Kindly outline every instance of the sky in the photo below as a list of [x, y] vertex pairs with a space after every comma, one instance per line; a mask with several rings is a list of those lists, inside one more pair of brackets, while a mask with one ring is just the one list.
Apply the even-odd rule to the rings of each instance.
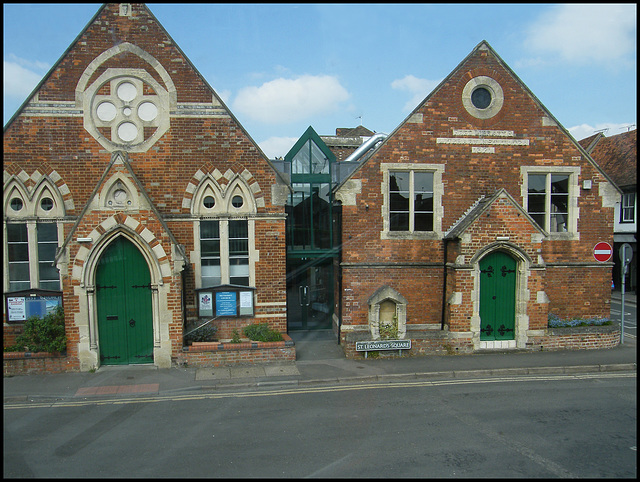
[[[481, 41], [486, 40], [546, 108], [578, 141], [603, 129], [607, 137], [636, 129], [637, 103], [637, 8], [635, 4], [216, 4], [147, 4], [152, 13], [269, 158], [283, 157], [310, 125], [320, 135], [334, 135], [336, 128], [363, 126], [375, 132], [391, 133]], [[3, 4], [4, 45], [3, 74], [4, 126], [11, 118], [97, 12], [101, 4]]]

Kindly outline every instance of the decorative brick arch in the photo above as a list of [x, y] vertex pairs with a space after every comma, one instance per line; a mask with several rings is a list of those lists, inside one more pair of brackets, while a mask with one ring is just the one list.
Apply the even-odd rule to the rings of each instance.
[[214, 195], [220, 196], [215, 202], [220, 206], [214, 212], [229, 213], [228, 207], [236, 189], [240, 189], [253, 205], [249, 211], [255, 213], [257, 209], [265, 207], [264, 195], [258, 183], [249, 171], [245, 169], [239, 174], [229, 169], [223, 174], [217, 168], [209, 172], [200, 168], [189, 181], [182, 202], [182, 208], [184, 213], [196, 214], [200, 213], [200, 205], [207, 189]]
[[[59, 174], [54, 169], [44, 174], [38, 169], [29, 175], [26, 171], [22, 170], [16, 175], [9, 174], [5, 169], [4, 174], [3, 193], [12, 193], [15, 190], [20, 193], [25, 203], [35, 202], [44, 188], [48, 189], [58, 206], [58, 211], [63, 215], [74, 209], [74, 204], [70, 189]], [[6, 204], [9, 200], [5, 199], [4, 207], [6, 212], [7, 205]], [[9, 194], [7, 198], [12, 196]]]
[[154, 361], [156, 365], [170, 366], [170, 356], [163, 362], [158, 362], [158, 353], [170, 352], [169, 342], [163, 334], [169, 330], [164, 320], [167, 310], [165, 298], [170, 285], [165, 284], [163, 279], [172, 275], [170, 259], [156, 236], [133, 217], [120, 213], [106, 219], [91, 232], [90, 237], [95, 240], [87, 247], [81, 246], [73, 262], [72, 277], [78, 286], [75, 292], [79, 297], [81, 308], [75, 315], [75, 323], [81, 334], [78, 350], [82, 365], [89, 367], [98, 365], [98, 333], [95, 283], [97, 266], [104, 250], [119, 236], [124, 237], [139, 249], [149, 268], [151, 279], [153, 325]]

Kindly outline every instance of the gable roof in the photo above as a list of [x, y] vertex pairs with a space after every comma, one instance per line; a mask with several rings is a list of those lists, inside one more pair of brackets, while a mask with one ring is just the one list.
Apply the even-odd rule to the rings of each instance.
[[177, 252], [183, 260], [186, 269], [190, 268], [189, 260], [185, 250], [184, 246], [179, 243], [152, 201], [146, 190], [135, 174], [130, 164], [127, 153], [123, 151], [116, 151], [112, 153], [110, 162], [106, 167], [100, 179], [96, 184], [87, 202], [78, 216], [62, 245], [57, 250], [54, 263], [58, 262], [68, 245], [71, 241], [78, 227], [89, 209], [91, 204], [101, 189], [114, 164], [118, 161], [122, 162], [137, 188], [149, 206], [155, 217], [160, 223], [165, 231], [168, 235], [172, 244], [176, 246]]
[[[171, 44], [178, 52], [202, 83], [207, 88], [246, 137], [250, 143], [254, 146], [259, 154], [271, 168], [280, 182], [288, 185], [288, 181], [275, 167], [264, 153], [260, 147], [250, 135], [220, 97], [194, 65], [178, 44], [174, 40], [161, 23], [150, 10], [146, 4], [131, 4], [138, 8], [143, 9], [155, 23], [163, 34], [167, 37]], [[106, 7], [112, 4], [105, 3], [101, 5], [96, 13], [85, 26], [37, 85], [3, 128], [3, 133], [7, 130], [18, 116], [22, 113], [33, 98], [50, 78], [69, 54], [76, 46], [82, 37], [102, 14]]]
[[336, 137], [368, 137], [373, 136], [374, 132], [361, 125], [354, 128], [336, 128]]
[[545, 238], [549, 234], [537, 224], [533, 219], [516, 201], [503, 187], [491, 196], [483, 196], [478, 199], [459, 220], [455, 222], [449, 230], [445, 233], [444, 238], [449, 240], [458, 238], [484, 213], [490, 208], [492, 204], [502, 197], [506, 198], [510, 204], [524, 216]]
[[[483, 40], [449, 73], [431, 93], [430, 92], [389, 135], [382, 143], [379, 147], [378, 152], [388, 142], [393, 139], [395, 135], [422, 107], [426, 103], [461, 69], [464, 64], [480, 50], [486, 50], [490, 52], [498, 62], [513, 78], [520, 87], [527, 93], [544, 113], [551, 119], [564, 135], [568, 137], [589, 163], [593, 165], [614, 187], [617, 191], [622, 192], [613, 180], [598, 165], [585, 150], [548, 110], [515, 73], [503, 60], [489, 44], [486, 40]], [[342, 182], [345, 182], [363, 167], [362, 166], [374, 155], [371, 155], [362, 161], [360, 165]]]
[[291, 161], [294, 156], [295, 156], [305, 143], [309, 140], [313, 141], [322, 152], [328, 159], [330, 163], [336, 162], [336, 157], [321, 138], [310, 125], [307, 129], [294, 145], [285, 156], [285, 161]]
[[635, 130], [607, 137], [602, 133], [589, 137], [580, 141], [580, 144], [589, 152], [591, 156], [604, 171], [608, 173], [617, 185], [621, 187], [631, 187], [637, 185], [637, 129], [633, 129]]

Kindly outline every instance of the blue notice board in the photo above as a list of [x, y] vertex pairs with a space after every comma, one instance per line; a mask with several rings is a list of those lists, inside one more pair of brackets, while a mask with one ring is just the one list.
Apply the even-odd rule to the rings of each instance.
[[220, 291], [215, 293], [216, 299], [216, 316], [237, 316], [237, 291]]

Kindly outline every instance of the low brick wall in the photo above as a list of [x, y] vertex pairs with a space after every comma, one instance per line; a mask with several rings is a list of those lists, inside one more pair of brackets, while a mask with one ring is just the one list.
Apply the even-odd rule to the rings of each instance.
[[177, 356], [174, 361], [177, 366], [211, 367], [239, 364], [255, 364], [275, 362], [294, 362], [296, 358], [295, 345], [292, 339], [287, 334], [282, 334], [284, 340], [277, 342], [258, 342], [254, 341], [238, 343], [204, 342], [194, 342], [191, 346], [183, 348], [183, 352]]
[[[602, 349], [613, 348], [619, 344], [621, 332], [619, 323], [610, 325], [558, 328], [549, 328], [543, 336], [529, 337], [525, 350], [529, 351], [594, 349]], [[452, 336], [448, 331], [435, 330], [431, 331], [415, 332], [407, 331], [406, 339], [411, 339], [411, 350], [402, 350], [402, 356], [418, 356], [464, 354], [470, 354], [474, 352], [472, 339], [463, 337], [457, 338]], [[351, 359], [364, 358], [364, 352], [356, 352], [355, 347], [356, 341], [365, 341], [371, 339], [370, 332], [350, 332], [341, 334], [341, 344], [346, 358]], [[397, 350], [377, 352], [379, 357], [399, 357]]]
[[536, 337], [529, 337], [526, 348], [535, 351], [546, 350], [591, 349], [599, 349], [612, 348], [616, 346], [620, 343], [621, 332], [619, 323], [610, 325], [558, 328], [549, 328], [544, 336]]
[[60, 354], [44, 352], [31, 353], [29, 352], [5, 352], [3, 355], [3, 375], [8, 376], [34, 374], [49, 374], [69, 372], [78, 370], [77, 364], [72, 361], [66, 354]]
[[[437, 355], [460, 354], [469, 354], [473, 353], [473, 344], [470, 338], [455, 338], [450, 335], [448, 331], [438, 330], [418, 331], [408, 330], [404, 339], [411, 339], [411, 350], [402, 350], [402, 355], [399, 355], [397, 350], [379, 351], [378, 356], [382, 358], [388, 357], [391, 358], [401, 356], [420, 356]], [[371, 340], [371, 336], [370, 332], [363, 332], [353, 332], [343, 333], [341, 337], [341, 345], [345, 353], [345, 357], [348, 359], [364, 358], [364, 352], [360, 352], [356, 351], [355, 345], [357, 341], [366, 341]]]

